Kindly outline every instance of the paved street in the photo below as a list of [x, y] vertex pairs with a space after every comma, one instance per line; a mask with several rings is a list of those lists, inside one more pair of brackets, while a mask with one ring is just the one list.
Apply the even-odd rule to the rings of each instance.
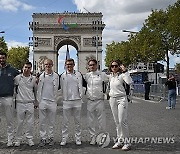
[[[147, 101], [144, 101], [143, 98], [139, 98], [135, 97], [133, 101], [134, 102], [129, 104], [129, 112], [128, 114], [129, 122], [130, 138], [136, 139], [136, 143], [132, 143], [132, 150], [124, 152], [119, 149], [115, 150], [111, 149], [113, 142], [113, 137], [115, 137], [115, 125], [113, 120], [112, 115], [108, 102], [106, 101], [107, 130], [110, 133], [111, 141], [110, 145], [106, 148], [102, 149], [96, 145], [94, 146], [89, 145], [89, 136], [87, 130], [86, 107], [86, 103], [83, 104], [82, 115], [82, 140], [83, 142], [81, 146], [76, 146], [74, 140], [73, 132], [74, 126], [73, 122], [71, 122], [70, 127], [70, 134], [67, 146], [62, 147], [60, 146], [61, 134], [62, 112], [62, 107], [60, 102], [58, 106], [57, 117], [57, 124], [55, 130], [55, 145], [51, 147], [47, 146], [42, 148], [38, 147], [39, 137], [38, 110], [35, 111], [35, 130], [34, 128], [35, 139], [34, 140], [36, 145], [33, 147], [29, 147], [25, 142], [19, 147], [15, 147], [7, 148], [6, 143], [6, 123], [4, 115], [3, 109], [0, 109], [1, 120], [0, 133], [0, 154], [10, 153], [13, 154], [31, 154], [46, 154], [50, 153], [55, 154], [100, 154], [112, 154], [127, 153], [136, 154], [155, 153], [159, 154], [180, 153], [180, 100], [177, 101], [176, 109], [172, 110], [166, 110], [167, 102], [163, 101], [160, 102], [151, 100]], [[171, 143], [162, 143], [165, 138], [169, 139]]]

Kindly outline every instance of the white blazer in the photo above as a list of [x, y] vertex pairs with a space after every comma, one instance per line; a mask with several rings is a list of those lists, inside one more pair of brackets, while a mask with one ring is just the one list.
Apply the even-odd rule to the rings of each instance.
[[[67, 101], [68, 99], [68, 94], [67, 96], [68, 91], [67, 86], [67, 72], [64, 72], [60, 77], [61, 93], [62, 91], [63, 100]], [[78, 90], [80, 98], [82, 99], [82, 98], [84, 94], [84, 90], [82, 84], [82, 76], [80, 72], [76, 71], [74, 71], [74, 75], [76, 76], [78, 84]]]
[[[44, 72], [40, 75], [39, 80], [39, 82], [37, 88], [37, 99], [39, 103], [41, 100], [42, 94], [42, 90], [44, 83], [45, 76], [45, 72]], [[57, 73], [53, 72], [53, 83], [54, 89], [53, 87], [54, 91], [54, 98], [56, 101], [57, 103], [57, 97], [59, 85], [59, 75]]]

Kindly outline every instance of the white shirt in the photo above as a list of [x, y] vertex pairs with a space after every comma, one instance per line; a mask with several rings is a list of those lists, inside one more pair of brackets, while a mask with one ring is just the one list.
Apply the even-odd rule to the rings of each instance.
[[67, 100], [75, 100], [82, 99], [80, 97], [78, 84], [78, 80], [74, 73], [67, 73], [67, 77], [66, 75], [67, 79]]
[[36, 84], [35, 79], [36, 78], [32, 76], [26, 77], [22, 75], [24, 74], [21, 74], [15, 77], [15, 85], [19, 86], [18, 87], [17, 91], [15, 92], [17, 92], [16, 99], [19, 102], [33, 102], [35, 99], [34, 92], [34, 88]]
[[54, 91], [53, 80], [53, 75], [51, 74], [45, 74], [44, 82], [42, 90], [42, 99], [53, 101], [55, 101]]

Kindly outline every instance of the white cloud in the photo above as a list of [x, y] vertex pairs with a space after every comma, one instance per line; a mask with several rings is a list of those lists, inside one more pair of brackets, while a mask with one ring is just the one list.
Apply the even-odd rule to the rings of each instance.
[[[125, 33], [121, 31], [124, 29], [134, 31], [139, 31], [144, 23], [145, 19], [147, 19], [150, 14], [152, 10], [159, 9], [165, 9], [170, 5], [174, 4], [177, 0], [88, 0], [90, 1], [84, 0], [74, 0], [75, 5], [76, 3], [77, 9], [81, 12], [87, 12], [87, 10], [90, 12], [102, 12], [103, 16], [103, 21], [106, 25], [105, 29], [103, 31], [103, 49], [105, 49], [106, 44], [109, 44], [113, 42], [111, 41], [119, 42], [127, 40], [128, 36], [129, 33]], [[174, 56], [170, 56], [171, 60], [174, 64], [174, 62], [179, 60], [178, 58], [174, 58]], [[104, 58], [105, 54], [103, 54], [102, 61], [104, 65]]]
[[152, 9], [162, 9], [167, 8], [168, 5], [173, 4], [178, 0], [125, 0], [93, 0], [89, 1], [85, 0], [74, 0], [74, 2], [77, 6], [78, 11], [87, 12], [86, 9], [90, 12], [102, 12], [103, 14], [103, 21], [105, 22], [106, 26], [104, 31], [103, 32], [103, 41], [107, 43], [111, 43], [113, 41], [111, 40], [118, 41], [127, 40], [127, 37], [128, 33], [125, 34], [121, 31], [124, 29], [137, 31], [141, 28], [144, 21], [148, 16], [151, 12]]
[[35, 6], [29, 5], [18, 0], [0, 0], [0, 11], [11, 11], [15, 12], [19, 10], [18, 9], [26, 10], [30, 10], [36, 7], [33, 7]]
[[7, 41], [8, 49], [10, 49], [10, 48], [19, 46], [26, 47], [28, 46], [28, 43], [18, 42], [14, 40], [9, 40], [11, 41]]
[[177, 64], [175, 63], [180, 63], [180, 57], [176, 55], [171, 55], [169, 56], [171, 60], [170, 61], [170, 68], [175, 68], [173, 67]]
[[174, 57], [174, 62], [176, 63], [180, 63], [180, 57], [178, 56], [179, 57]]

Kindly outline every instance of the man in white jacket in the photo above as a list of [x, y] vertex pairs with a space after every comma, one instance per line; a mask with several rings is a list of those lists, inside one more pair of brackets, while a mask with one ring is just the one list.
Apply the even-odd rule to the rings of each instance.
[[106, 84], [108, 81], [108, 76], [103, 72], [98, 71], [97, 68], [97, 61], [94, 59], [92, 59], [88, 61], [89, 73], [86, 73], [85, 79], [87, 83], [87, 89], [86, 94], [88, 99], [87, 106], [88, 127], [88, 129], [90, 134], [91, 140], [90, 144], [92, 145], [96, 143], [95, 142], [94, 138], [97, 132], [95, 129], [95, 121], [97, 118], [99, 125], [99, 131], [106, 131], [106, 118], [104, 108], [104, 95], [106, 88]]
[[32, 63], [30, 62], [26, 62], [23, 67], [23, 73], [15, 77], [15, 91], [17, 107], [17, 123], [18, 123], [16, 135], [16, 139], [15, 146], [20, 146], [21, 141], [23, 137], [23, 124], [25, 121], [26, 120], [27, 122], [26, 133], [25, 133], [29, 146], [33, 146], [34, 145], [33, 138], [33, 134], [34, 116], [34, 107], [37, 107], [35, 96], [36, 90], [36, 78], [33, 76], [31, 74]]
[[54, 133], [53, 133], [55, 125], [55, 121], [57, 105], [57, 94], [59, 86], [59, 75], [52, 70], [53, 65], [53, 61], [51, 59], [47, 59], [44, 61], [45, 71], [40, 75], [39, 79], [37, 93], [37, 99], [39, 103], [39, 110], [40, 130], [40, 136], [41, 138], [39, 146], [45, 146], [45, 144], [53, 145], [54, 143]]
[[63, 117], [62, 136], [62, 142], [59, 144], [62, 146], [66, 145], [68, 136], [68, 127], [71, 114], [74, 118], [75, 126], [75, 133], [76, 145], [81, 145], [81, 111], [82, 101], [83, 91], [82, 80], [82, 76], [80, 73], [80, 72], [75, 71], [74, 68], [75, 64], [73, 59], [67, 59], [65, 63], [66, 70], [67, 71], [63, 73], [60, 78], [60, 82], [63, 98]]

